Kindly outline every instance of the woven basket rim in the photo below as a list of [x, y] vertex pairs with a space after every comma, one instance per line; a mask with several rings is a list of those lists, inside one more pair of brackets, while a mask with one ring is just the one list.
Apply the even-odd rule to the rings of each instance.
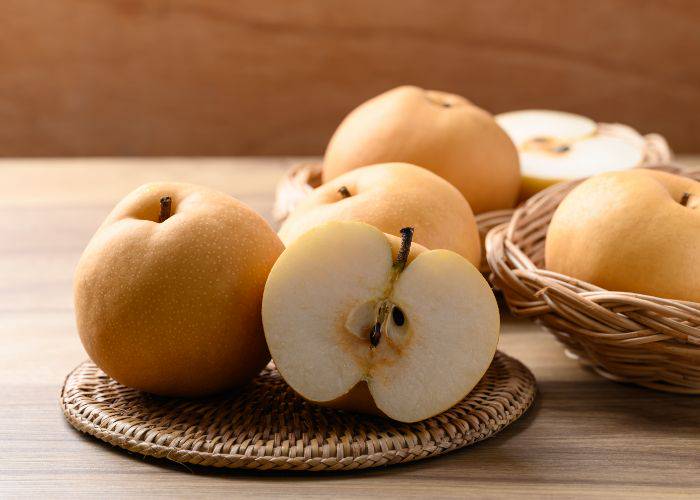
[[[608, 378], [672, 392], [700, 394], [700, 365], [694, 366], [688, 359], [700, 360], [700, 303], [623, 291], [607, 290], [593, 284], [538, 267], [534, 261], [543, 258], [542, 249], [551, 215], [565, 195], [586, 179], [581, 179], [552, 186], [534, 196], [515, 211], [510, 221], [494, 227], [486, 237], [486, 251], [493, 284], [502, 291], [512, 313], [517, 316], [533, 318], [558, 338], [566, 347], [570, 354]], [[700, 170], [675, 164], [663, 164], [644, 167], [700, 179]]]
[[[502, 353], [498, 352], [484, 379], [466, 399], [447, 412], [417, 424], [403, 424], [380, 418], [346, 414], [329, 424], [326, 435], [339, 442], [350, 437], [354, 439], [364, 435], [362, 429], [384, 426], [374, 434], [377, 440], [386, 440], [387, 445], [377, 446], [374, 452], [341, 457], [313, 455], [311, 445], [305, 444], [303, 456], [287, 456], [262, 453], [264, 447], [245, 446], [245, 453], [222, 453], [199, 449], [205, 441], [193, 444], [190, 438], [188, 447], [163, 445], [157, 433], [165, 432], [180, 433], [178, 426], [164, 430], [161, 425], [162, 413], [156, 410], [158, 417], [134, 427], [120, 427], [120, 416], [112, 410], [142, 412], [144, 406], [160, 404], [155, 400], [163, 400], [165, 404], [191, 404], [186, 400], [150, 397], [119, 385], [98, 370], [91, 361], [82, 362], [66, 377], [60, 396], [60, 402], [65, 418], [76, 429], [118, 447], [144, 455], [199, 465], [233, 468], [325, 471], [330, 470], [350, 470], [419, 460], [451, 451], [478, 442], [496, 434], [522, 416], [535, 400], [536, 388], [534, 376], [522, 363]], [[192, 405], [200, 404], [208, 412], [226, 411], [239, 395], [229, 397], [215, 397], [211, 401], [195, 400]], [[277, 392], [292, 390], [280, 388], [279, 376], [274, 369], [266, 369], [260, 376], [261, 384], [259, 389]], [[227, 437], [226, 421], [217, 428], [202, 420], [198, 436], [216, 436], [208, 441], [210, 447], [223, 435]], [[311, 409], [299, 418], [313, 428], [307, 421], [317, 412], [321, 412], [320, 421], [342, 412], [321, 408], [308, 404]], [[292, 419], [292, 411], [284, 404], [266, 417], [276, 421], [275, 417]], [[337, 424], [348, 421], [358, 426], [361, 434], [352, 434], [353, 427], [344, 428], [344, 433], [334, 433]], [[405, 436], [404, 443], [413, 442], [414, 446], [394, 448], [399, 436]], [[287, 430], [286, 434], [302, 435], [303, 428]], [[486, 388], [488, 376], [497, 381], [491, 389]], [[434, 438], [440, 430], [443, 440]], [[422, 440], [421, 435], [430, 436], [430, 441]], [[484, 415], [488, 415], [488, 424], [483, 421]], [[491, 401], [483, 401], [485, 393]], [[101, 374], [99, 379], [94, 378], [95, 373]], [[202, 411], [192, 409], [198, 416]], [[105, 403], [112, 396], [112, 404]], [[448, 429], [456, 433], [450, 437]], [[115, 391], [126, 396], [115, 396]], [[128, 412], [121, 417], [130, 418]], [[251, 425], [264, 425], [257, 421]], [[469, 413], [471, 407], [477, 414]], [[463, 429], [461, 434], [454, 429]]]

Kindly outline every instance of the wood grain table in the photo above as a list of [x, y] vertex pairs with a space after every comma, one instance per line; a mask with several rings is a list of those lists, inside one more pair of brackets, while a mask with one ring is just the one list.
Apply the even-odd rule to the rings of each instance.
[[[18, 496], [83, 497], [165, 496], [316, 497], [412, 498], [435, 497], [619, 497], [700, 496], [700, 397], [672, 395], [606, 381], [567, 358], [553, 337], [527, 321], [504, 317], [500, 348], [528, 364], [537, 378], [540, 392], [537, 401], [525, 417], [494, 438], [443, 457], [395, 467], [351, 473], [272, 473], [212, 470], [145, 458], [118, 450], [73, 430], [64, 420], [57, 401], [63, 377], [85, 357], [74, 324], [71, 291], [72, 272], [86, 242], [110, 209], [124, 194], [143, 182], [162, 179], [202, 183], [233, 194], [270, 218], [275, 182], [294, 159], [106, 159], [102, 160], [0, 160], [0, 497]], [[699, 157], [684, 159], [700, 165]]]

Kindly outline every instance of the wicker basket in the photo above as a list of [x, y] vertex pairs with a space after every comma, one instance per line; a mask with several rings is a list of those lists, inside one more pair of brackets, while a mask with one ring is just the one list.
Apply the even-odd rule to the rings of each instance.
[[[284, 221], [301, 201], [315, 188], [320, 186], [322, 166], [321, 162], [306, 162], [293, 165], [279, 182], [276, 189], [276, 194], [273, 214], [276, 220], [280, 223]], [[513, 213], [512, 209], [487, 212], [476, 216], [476, 220], [483, 245], [486, 235], [490, 229], [509, 220]], [[485, 252], [482, 252], [482, 260], [480, 269], [483, 273], [488, 272], [488, 265], [486, 261]]]
[[[510, 222], [494, 228], [487, 236], [486, 249], [493, 285], [501, 290], [512, 313], [516, 316], [532, 318], [552, 333], [565, 345], [567, 353], [609, 379], [676, 393], [700, 394], [700, 304], [623, 292], [609, 291], [585, 282], [543, 269], [546, 232], [554, 212], [561, 201], [580, 181], [573, 181], [553, 186], [537, 194], [516, 210]], [[700, 169], [693, 170], [677, 166], [650, 167], [700, 180]]]

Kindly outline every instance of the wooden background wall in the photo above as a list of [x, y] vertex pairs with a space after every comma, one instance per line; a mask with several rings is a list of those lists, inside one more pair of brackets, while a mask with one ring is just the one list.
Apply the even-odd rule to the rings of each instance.
[[1, 0], [0, 5], [0, 156], [93, 155], [141, 155], [320, 154], [339, 119], [358, 103], [386, 89], [404, 83], [455, 91], [494, 112], [525, 107], [549, 107], [581, 112], [602, 121], [618, 121], [665, 134], [678, 152], [700, 152], [700, 1], [648, 0], [55, 0]]

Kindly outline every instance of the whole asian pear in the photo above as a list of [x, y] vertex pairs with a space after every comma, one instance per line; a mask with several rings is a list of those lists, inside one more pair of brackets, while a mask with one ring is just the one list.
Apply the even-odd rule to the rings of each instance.
[[517, 200], [521, 182], [517, 150], [508, 136], [499, 126], [490, 114], [459, 95], [407, 86], [401, 86], [373, 98], [357, 107], [343, 120], [328, 144], [323, 162], [323, 180], [326, 182], [358, 167], [387, 162], [406, 162], [426, 168], [450, 182], [465, 196], [475, 214], [497, 209], [512, 208]]
[[281, 241], [263, 218], [243, 203], [221, 192], [189, 184], [173, 183], [152, 183], [137, 188], [116, 206], [90, 241], [75, 271], [74, 296], [77, 324], [81, 340], [89, 356], [102, 370], [122, 384], [160, 395], [175, 396], [199, 396], [218, 392], [246, 383], [263, 368], [270, 358], [262, 330], [261, 305], [263, 290], [269, 272], [283, 248]]
[[557, 208], [547, 232], [545, 248], [545, 264], [547, 269], [589, 282], [609, 290], [632, 292], [700, 303], [700, 183], [688, 178], [664, 172], [645, 169], [632, 169], [624, 171], [597, 175], [583, 182], [569, 193]]
[[363, 167], [346, 173], [329, 181], [313, 191], [295, 210], [282, 226], [279, 235], [287, 247], [309, 229], [328, 221], [353, 221], [369, 223], [385, 233], [399, 236], [401, 228], [411, 225], [415, 228], [415, 241], [430, 249], [448, 249], [460, 254], [475, 265], [479, 265], [481, 249], [478, 228], [469, 204], [458, 190], [445, 180], [423, 168], [403, 163], [390, 163]]

